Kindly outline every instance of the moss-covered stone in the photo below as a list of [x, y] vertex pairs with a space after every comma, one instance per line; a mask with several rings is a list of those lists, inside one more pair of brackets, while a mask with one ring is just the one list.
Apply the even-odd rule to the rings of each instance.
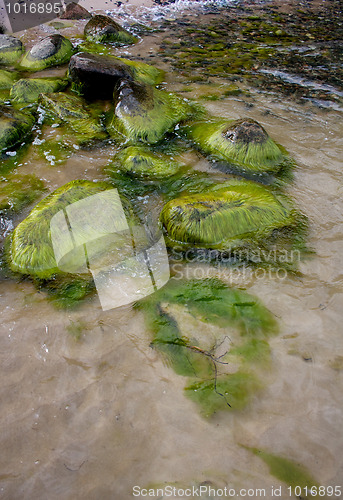
[[94, 140], [104, 140], [107, 136], [99, 120], [99, 117], [89, 109], [84, 100], [79, 97], [58, 92], [54, 94], [40, 94], [39, 102], [46, 112], [45, 118], [48, 122], [61, 123], [65, 123], [76, 135], [76, 139], [80, 144], [84, 144]]
[[[14, 272], [40, 279], [52, 279], [56, 273], [61, 274], [56, 261], [55, 250], [52, 243], [50, 223], [53, 217], [59, 212], [63, 211], [70, 205], [84, 199], [113, 188], [110, 184], [100, 182], [96, 183], [84, 180], [76, 180], [65, 185], [55, 191], [39, 202], [26, 218], [16, 228], [12, 234], [7, 257], [10, 268]], [[83, 227], [89, 241], [99, 238], [102, 233], [107, 234], [108, 230], [102, 225], [102, 221], [90, 210], [86, 213], [87, 219]], [[69, 252], [69, 238], [61, 238], [61, 245], [67, 245], [58, 249], [61, 254]], [[79, 259], [78, 246], [74, 258], [75, 268], [80, 268], [80, 261], [85, 259]], [[122, 198], [124, 208], [130, 209], [128, 202]], [[80, 272], [88, 274], [87, 267]], [[80, 252], [84, 248], [81, 244]]]
[[18, 77], [15, 73], [9, 71], [1, 70], [0, 71], [0, 90], [3, 90], [10, 89]]
[[58, 34], [53, 35], [49, 35], [33, 46], [24, 56], [20, 64], [22, 68], [32, 71], [40, 71], [47, 68], [64, 64], [69, 61], [74, 51], [72, 43], [66, 38]]
[[109, 114], [106, 124], [108, 132], [116, 138], [121, 133], [123, 137], [135, 142], [139, 141], [152, 144], [159, 142], [167, 132], [171, 132], [179, 122], [191, 118], [195, 113], [195, 109], [186, 101], [173, 94], [145, 85], [135, 82], [123, 81], [118, 90], [118, 96], [115, 101], [115, 109], [113, 113]]
[[0, 104], [0, 152], [15, 146], [22, 141], [29, 135], [35, 122], [35, 118], [31, 113], [17, 110], [9, 106]]
[[10, 96], [13, 102], [24, 103], [28, 103], [37, 102], [38, 98], [41, 93], [49, 93], [58, 92], [64, 90], [68, 85], [68, 81], [64, 79], [58, 78], [33, 78], [29, 79], [25, 78], [19, 80], [13, 85], [11, 89]]
[[115, 160], [114, 166], [117, 166], [120, 171], [130, 175], [139, 179], [148, 180], [161, 180], [179, 173], [183, 166], [163, 153], [154, 152], [146, 147], [142, 146], [131, 146], [120, 151]]
[[88, 22], [85, 27], [84, 32], [85, 37], [87, 40], [101, 42], [114, 42], [120, 44], [129, 44], [136, 43], [137, 38], [132, 35], [126, 30], [117, 23], [111, 18], [107, 16], [101, 15], [95, 15]]
[[296, 216], [294, 210], [287, 204], [285, 199], [278, 199], [268, 188], [249, 181], [238, 181], [232, 180], [207, 189], [204, 193], [185, 196], [172, 200], [165, 205], [161, 213], [160, 219], [164, 227], [169, 244], [190, 248], [209, 248], [227, 251], [244, 246], [245, 242], [257, 242], [269, 235], [276, 229], [296, 225]]
[[218, 161], [225, 162], [235, 170], [253, 174], [270, 173], [274, 173], [291, 164], [291, 160], [284, 149], [275, 143], [269, 136], [265, 129], [257, 122], [248, 118], [233, 121], [219, 120], [204, 121], [196, 123], [186, 128], [187, 135], [204, 153], [208, 154], [214, 159]]
[[10, 35], [0, 34], [0, 64], [12, 64], [18, 61], [22, 55], [24, 48], [22, 42], [18, 39]]
[[2, 179], [0, 182], [0, 211], [9, 210], [15, 212], [19, 212], [23, 208], [33, 202], [45, 189], [43, 181], [33, 175], [21, 175], [15, 174]]

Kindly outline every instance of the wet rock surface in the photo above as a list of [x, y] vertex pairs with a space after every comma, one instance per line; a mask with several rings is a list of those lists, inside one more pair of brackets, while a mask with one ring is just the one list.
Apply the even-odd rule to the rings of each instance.
[[112, 99], [114, 88], [122, 79], [133, 79], [133, 72], [126, 64], [119, 61], [112, 57], [93, 54], [82, 52], [72, 56], [69, 65], [69, 75], [74, 85], [79, 88], [83, 94], [90, 98], [96, 99], [97, 98]]
[[63, 64], [68, 62], [73, 52], [73, 47], [70, 41], [66, 38], [59, 34], [55, 34], [46, 37], [32, 47], [30, 51], [26, 54], [21, 62], [21, 67], [34, 71], [39, 71], [49, 67]]
[[84, 30], [84, 34], [87, 40], [102, 42], [114, 42], [126, 44], [134, 43], [137, 39], [111, 18], [109, 16], [99, 15], [94, 15], [91, 19], [86, 25]]
[[87, 19], [92, 17], [92, 16], [85, 8], [74, 2], [72, 2], [67, 4], [65, 9], [59, 17], [62, 19], [76, 20], [81, 19]]

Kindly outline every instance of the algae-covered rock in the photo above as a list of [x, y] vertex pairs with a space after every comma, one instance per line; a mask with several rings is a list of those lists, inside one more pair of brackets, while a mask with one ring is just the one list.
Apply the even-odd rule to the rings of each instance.
[[13, 102], [24, 103], [29, 103], [36, 102], [38, 98], [41, 93], [49, 93], [58, 92], [63, 90], [67, 87], [68, 83], [66, 80], [59, 78], [33, 78], [29, 79], [25, 78], [17, 81], [12, 87], [10, 92], [10, 96]]
[[86, 96], [91, 99], [112, 99], [113, 93], [116, 86], [123, 80], [131, 80], [135, 79], [143, 83], [155, 85], [162, 81], [164, 74], [162, 71], [155, 67], [144, 63], [116, 57], [100, 55], [86, 52], [81, 52], [72, 56], [69, 65], [69, 76], [72, 81], [72, 88], [76, 91]]
[[[111, 185], [101, 182], [96, 183], [84, 180], [76, 180], [65, 185], [55, 191], [39, 202], [26, 218], [17, 226], [12, 235], [8, 250], [7, 260], [12, 271], [37, 278], [48, 279], [61, 272], [57, 264], [56, 255], [65, 255], [74, 247], [70, 240], [69, 231], [63, 215], [67, 209], [69, 220], [73, 216], [82, 217], [75, 226], [70, 222], [74, 231], [74, 244], [79, 244], [75, 248], [74, 262], [69, 264], [68, 271], [74, 264], [75, 268], [81, 267], [81, 273], [88, 273], [87, 267], [84, 263], [85, 257], [82, 243], [95, 240], [101, 240], [102, 234], [108, 235], [108, 217], [101, 218], [95, 210], [87, 210], [87, 205], [78, 212], [78, 203], [87, 198], [91, 199], [93, 195], [113, 189]], [[56, 231], [59, 232], [58, 246], [53, 247], [51, 232], [51, 219], [60, 212], [60, 224], [55, 224]], [[120, 207], [117, 207], [119, 198], [112, 200], [107, 200], [107, 210], [125, 207], [129, 213], [130, 208], [127, 201], [121, 198]], [[77, 208], [73, 212], [69, 212], [69, 207], [73, 205]], [[96, 244], [93, 248], [89, 250], [89, 259], [91, 250], [95, 254]], [[83, 250], [83, 258], [80, 257]]]
[[136, 82], [124, 81], [120, 85], [117, 98], [115, 101], [115, 110], [108, 118], [106, 125], [110, 134], [116, 136], [118, 133], [135, 142], [140, 141], [152, 144], [159, 142], [167, 132], [172, 132], [178, 123], [191, 117], [195, 112], [194, 108], [186, 101], [173, 94], [142, 84]]
[[9, 71], [1, 70], [0, 71], [0, 90], [3, 90], [10, 89], [16, 80], [18, 76], [14, 73]]
[[74, 51], [72, 43], [66, 38], [58, 34], [54, 34], [46, 37], [32, 47], [31, 50], [26, 53], [20, 64], [21, 67], [31, 71], [40, 71], [47, 68], [64, 64], [69, 61]]
[[122, 150], [117, 156], [115, 163], [119, 170], [134, 177], [145, 180], [161, 180], [179, 173], [183, 166], [164, 154], [151, 151], [149, 148], [142, 146], [131, 146]]
[[84, 34], [86, 39], [91, 41], [104, 42], [115, 42], [119, 44], [131, 44], [136, 42], [137, 38], [132, 35], [126, 30], [123, 28], [111, 18], [107, 16], [101, 15], [94, 15], [86, 25], [84, 30]]
[[266, 131], [259, 123], [251, 119], [246, 118], [232, 121], [222, 120], [210, 120], [198, 122], [186, 128], [187, 136], [205, 153], [210, 155], [213, 159], [225, 162], [235, 170], [253, 174], [268, 173], [273, 173], [277, 172], [286, 166], [290, 165], [291, 161], [284, 149], [278, 145], [271, 139]]
[[77, 141], [83, 144], [93, 140], [103, 140], [108, 136], [103, 129], [99, 120], [95, 113], [88, 109], [85, 102], [79, 97], [57, 92], [53, 94], [40, 94], [39, 102], [46, 112], [45, 120], [46, 119], [56, 123], [65, 123], [76, 135]]
[[18, 212], [23, 208], [33, 202], [45, 189], [43, 181], [33, 175], [19, 175], [15, 174], [2, 179], [0, 182], [0, 211], [9, 210], [14, 212]]
[[35, 118], [31, 113], [24, 111], [20, 111], [6, 105], [0, 104], [0, 151], [3, 151], [11, 147], [16, 145], [25, 139], [26, 136], [31, 132], [33, 124], [35, 123]]
[[236, 181], [232, 180], [208, 189], [204, 193], [182, 196], [170, 201], [165, 205], [161, 213], [160, 218], [170, 245], [176, 245], [189, 248], [209, 248], [227, 251], [240, 246], [246, 242], [256, 242], [269, 235], [276, 229], [295, 225], [297, 220], [293, 209], [286, 203], [285, 198], [279, 199], [266, 187], [247, 181]]
[[0, 34], [0, 64], [12, 64], [18, 61], [22, 55], [24, 48], [22, 42], [18, 39], [10, 35]]

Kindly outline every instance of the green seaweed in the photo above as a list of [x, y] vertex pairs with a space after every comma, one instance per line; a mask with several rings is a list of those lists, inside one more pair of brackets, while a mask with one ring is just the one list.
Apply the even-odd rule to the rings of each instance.
[[[30, 213], [15, 229], [11, 236], [11, 240], [7, 257], [11, 271], [41, 279], [53, 279], [55, 275], [60, 272], [56, 262], [55, 254], [51, 239], [50, 223], [53, 216], [75, 202], [112, 188], [110, 184], [99, 182], [95, 183], [90, 181], [82, 180], [77, 180], [69, 183], [56, 190], [38, 203]], [[93, 221], [94, 228], [92, 232], [96, 231], [95, 237], [101, 229], [101, 221]], [[92, 219], [93, 213], [89, 213], [88, 226], [84, 228], [85, 231], [92, 226]], [[122, 200], [127, 210], [130, 210], [130, 204], [123, 198]], [[80, 262], [78, 252], [75, 256], [76, 263]], [[64, 244], [68, 244], [68, 238]], [[87, 235], [91, 241], [91, 236]]]
[[53, 303], [54, 306], [59, 309], [74, 309], [81, 304], [79, 303], [87, 298], [93, 296], [96, 290], [94, 283], [91, 277], [86, 278], [82, 278], [78, 275], [67, 274], [69, 275], [59, 275], [56, 280], [51, 280], [48, 282], [41, 282], [37, 281], [37, 285], [42, 289], [46, 291], [48, 295], [48, 300]]
[[297, 213], [292, 207], [289, 200], [285, 197], [278, 197], [268, 188], [250, 181], [236, 180], [232, 180], [207, 188], [202, 193], [181, 196], [167, 203], [161, 212], [160, 219], [165, 231], [169, 246], [179, 246], [185, 248], [205, 248], [216, 249], [229, 252], [243, 247], [247, 244], [252, 246], [278, 229], [289, 227], [295, 228], [298, 221]]
[[168, 177], [178, 174], [184, 166], [176, 162], [176, 161], [164, 154], [155, 152], [144, 146], [130, 146], [120, 151], [115, 160], [114, 165], [121, 171], [133, 177], [146, 180], [162, 180]]
[[[251, 370], [251, 366], [267, 366], [270, 361], [270, 349], [266, 339], [278, 332], [278, 325], [272, 314], [254, 297], [244, 291], [230, 288], [217, 278], [207, 279], [180, 280], [174, 279], [154, 294], [138, 302], [135, 307], [143, 311], [147, 327], [153, 334], [152, 346], [160, 351], [168, 363], [178, 375], [189, 377], [185, 390], [188, 397], [199, 404], [204, 415], [209, 416], [216, 411], [227, 409], [239, 410], [246, 406], [254, 393], [262, 387], [257, 375]], [[181, 332], [177, 313], [170, 312], [170, 305], [177, 306], [202, 323], [216, 325], [218, 329], [218, 340], [222, 338], [224, 329], [228, 329], [232, 333], [237, 332], [233, 347], [218, 357], [216, 353], [217, 341], [210, 347], [197, 339], [197, 331], [186, 335]], [[234, 374], [222, 373], [226, 365], [232, 361], [240, 366]]]
[[47, 93], [58, 92], [64, 90], [68, 85], [68, 81], [60, 78], [32, 78], [30, 79], [21, 79], [16, 82], [11, 88], [10, 97], [12, 102], [21, 103], [28, 103], [37, 102], [38, 98], [41, 93]]
[[10, 89], [16, 80], [17, 80], [18, 76], [16, 73], [4, 70], [0, 70], [0, 90], [3, 90]]
[[91, 141], [107, 139], [107, 135], [100, 122], [100, 114], [97, 110], [89, 109], [85, 101], [80, 97], [59, 92], [52, 94], [41, 94], [39, 98], [39, 104], [45, 109], [44, 120], [50, 123], [64, 123], [76, 134], [75, 137], [79, 144], [86, 144]]
[[245, 408], [254, 394], [263, 387], [255, 375], [241, 371], [235, 373], [221, 376], [214, 380], [208, 380], [194, 381], [185, 387], [185, 393], [188, 398], [195, 402], [200, 406], [202, 415], [209, 418], [213, 413], [227, 409], [229, 404], [232, 410], [241, 410]]
[[179, 122], [189, 119], [197, 112], [194, 107], [188, 102], [173, 94], [145, 85], [134, 82], [123, 82], [120, 87], [114, 111], [108, 114], [106, 122], [106, 127], [109, 133], [116, 138], [121, 134], [123, 138], [122, 141], [129, 140], [135, 142], [141, 142], [153, 144], [158, 143], [164, 136], [167, 132], [171, 132]]
[[[256, 448], [244, 447], [252, 452], [257, 456], [261, 458], [269, 467], [270, 474], [279, 480], [294, 488], [297, 486], [301, 489], [303, 499], [316, 498], [324, 495], [319, 495], [318, 488], [318, 483], [314, 480], [306, 469], [306, 468], [291, 460]], [[308, 491], [313, 487], [314, 494], [304, 496], [306, 487]]]
[[34, 175], [23, 175], [14, 174], [0, 180], [0, 212], [6, 210], [10, 210], [14, 212], [19, 212], [26, 206], [33, 202], [45, 189], [43, 181], [38, 178]]
[[205, 153], [210, 155], [213, 159], [227, 163], [228, 167], [239, 172], [255, 174], [268, 173], [275, 173], [292, 164], [291, 160], [284, 149], [275, 143], [269, 136], [263, 127], [253, 120], [249, 119], [231, 120], [211, 120], [201, 121], [185, 128], [188, 137]]
[[22, 42], [18, 39], [12, 36], [8, 35], [0, 34], [0, 64], [4, 64], [8, 65], [16, 63], [19, 60], [23, 53], [24, 49]]
[[18, 110], [6, 105], [0, 104], [0, 152], [4, 151], [17, 145], [26, 139], [30, 134], [36, 118], [28, 111]]

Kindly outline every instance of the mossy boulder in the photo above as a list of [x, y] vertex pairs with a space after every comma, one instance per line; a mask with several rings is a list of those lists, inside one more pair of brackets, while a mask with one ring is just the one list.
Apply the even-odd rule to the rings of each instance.
[[0, 64], [12, 64], [18, 61], [22, 55], [24, 48], [22, 42], [18, 39], [10, 35], [0, 34]]
[[34, 116], [29, 112], [22, 110], [20, 111], [6, 105], [0, 104], [0, 152], [15, 146], [22, 141], [29, 135], [35, 122]]
[[255, 243], [270, 235], [274, 230], [296, 225], [297, 219], [295, 211], [286, 199], [278, 197], [268, 188], [253, 182], [233, 180], [209, 188], [202, 193], [182, 196], [168, 202], [161, 212], [160, 219], [170, 246], [178, 246], [182, 248], [194, 248], [217, 249], [221, 251], [229, 251], [249, 243]]
[[106, 124], [108, 132], [116, 138], [118, 134], [134, 142], [142, 142], [154, 144], [160, 141], [167, 132], [172, 132], [177, 124], [192, 117], [196, 113], [195, 109], [191, 104], [175, 95], [140, 83], [129, 81], [123, 81], [118, 88], [118, 95], [114, 97], [115, 108], [113, 112], [109, 114]]
[[187, 136], [205, 153], [209, 155], [215, 160], [225, 163], [234, 170], [252, 174], [275, 173], [279, 171], [283, 168], [290, 165], [291, 161], [285, 149], [274, 142], [269, 136], [265, 129], [257, 122], [249, 118], [229, 121], [225, 120], [212, 120], [200, 121], [186, 128]]
[[9, 71], [1, 70], [0, 71], [0, 90], [3, 90], [10, 89], [18, 77], [15, 73]]
[[[51, 232], [51, 220], [60, 211], [61, 219], [60, 231], [64, 234], [65, 222], [63, 218], [63, 213], [70, 205], [113, 188], [113, 186], [103, 182], [96, 183], [85, 180], [75, 180], [61, 187], [39, 202], [26, 218], [15, 228], [8, 246], [7, 258], [11, 271], [41, 279], [52, 279], [56, 273], [62, 273], [58, 267], [55, 255], [56, 248], [53, 247]], [[86, 236], [88, 242], [101, 237], [102, 232], [105, 236], [109, 232], [106, 226], [108, 222], [107, 218], [102, 219], [92, 210], [83, 210], [80, 217], [85, 217], [84, 222], [79, 222], [77, 232], [78, 238], [84, 239], [82, 235]], [[75, 253], [75, 267], [81, 262], [81, 274], [88, 274], [87, 266], [82, 266], [84, 255], [82, 260], [79, 253], [84, 247], [80, 245]], [[58, 251], [60, 255], [68, 254], [70, 239], [64, 237], [59, 240], [60, 244]], [[128, 202], [121, 197], [121, 201], [130, 216], [131, 209]], [[96, 252], [96, 246], [93, 245], [92, 252]]]
[[168, 156], [162, 153], [155, 152], [144, 146], [130, 146], [120, 151], [116, 158], [114, 165], [119, 171], [127, 174], [133, 177], [144, 180], [161, 180], [177, 174], [184, 166], [178, 163]]
[[84, 100], [79, 97], [58, 92], [50, 94], [41, 94], [39, 98], [39, 102], [46, 112], [45, 120], [52, 123], [65, 123], [75, 134], [76, 141], [84, 145], [90, 141], [99, 140], [104, 140], [107, 136], [99, 120], [99, 116], [88, 108]]
[[33, 202], [45, 189], [43, 181], [33, 175], [19, 175], [15, 174], [2, 179], [0, 182], [0, 212], [9, 210], [14, 212], [18, 212], [23, 208]]
[[64, 79], [58, 78], [25, 78], [17, 81], [12, 87], [10, 93], [10, 97], [12, 102], [23, 103], [28, 103], [37, 102], [38, 98], [41, 93], [49, 93], [58, 92], [64, 90], [68, 85], [68, 81]]
[[46, 37], [32, 47], [24, 56], [20, 64], [22, 68], [32, 71], [40, 71], [53, 66], [63, 65], [69, 61], [74, 51], [72, 43], [66, 38], [59, 34], [54, 34]]
[[136, 43], [137, 40], [138, 39], [122, 27], [111, 18], [107, 16], [101, 15], [94, 15], [86, 25], [84, 29], [84, 35], [87, 40], [99, 42], [114, 42], [120, 44], [129, 44]]

